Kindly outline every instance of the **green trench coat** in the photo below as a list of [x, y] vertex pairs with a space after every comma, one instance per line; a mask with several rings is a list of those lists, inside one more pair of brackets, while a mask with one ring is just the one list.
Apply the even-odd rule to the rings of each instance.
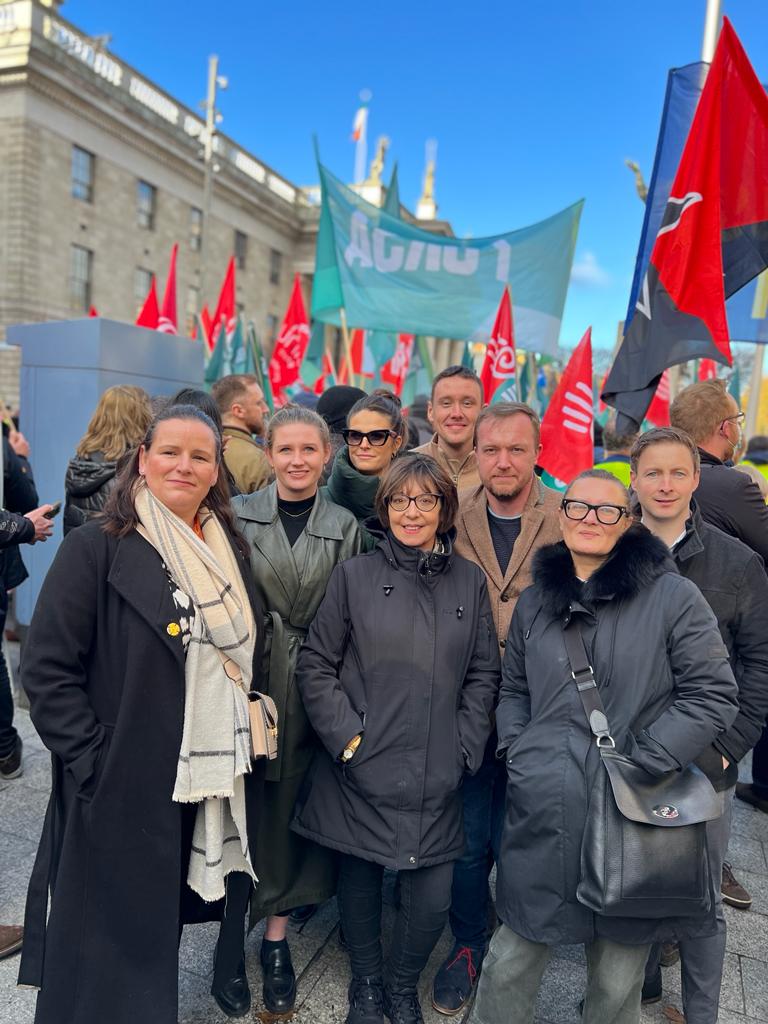
[[361, 534], [354, 516], [319, 493], [303, 535], [291, 547], [278, 516], [276, 483], [262, 490], [232, 499], [239, 526], [250, 546], [250, 563], [256, 590], [265, 609], [263, 681], [278, 710], [278, 757], [268, 765], [263, 806], [254, 856], [254, 867], [260, 880], [251, 902], [251, 922], [306, 904], [323, 902], [335, 894], [336, 875], [333, 853], [291, 832], [289, 827], [298, 791], [319, 743], [309, 722], [293, 679], [299, 649], [325, 592], [327, 581], [335, 565], [361, 551]]

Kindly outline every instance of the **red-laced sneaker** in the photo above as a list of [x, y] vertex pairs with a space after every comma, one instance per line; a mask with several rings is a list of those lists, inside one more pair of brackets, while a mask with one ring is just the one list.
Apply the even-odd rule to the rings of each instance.
[[432, 1005], [435, 1010], [444, 1015], [455, 1015], [463, 1010], [469, 1000], [482, 960], [484, 951], [456, 944], [438, 971], [433, 982]]

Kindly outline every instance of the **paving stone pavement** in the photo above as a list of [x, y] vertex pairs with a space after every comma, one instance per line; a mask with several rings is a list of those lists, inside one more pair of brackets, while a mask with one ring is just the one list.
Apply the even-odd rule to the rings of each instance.
[[[745, 1024], [768, 1021], [768, 816], [736, 802], [729, 856], [738, 876], [753, 895], [753, 908], [747, 913], [726, 908], [729, 930], [719, 1024]], [[28, 878], [30, 874], [49, 789], [49, 758], [25, 711], [18, 711], [16, 724], [25, 742], [24, 774], [20, 779], [0, 784], [0, 923], [21, 923]], [[343, 1024], [346, 1012], [346, 992], [349, 976], [347, 957], [338, 944], [338, 918], [334, 902], [325, 905], [300, 931], [291, 926], [290, 943], [299, 980], [299, 1003], [293, 1019], [298, 1024]], [[211, 961], [217, 926], [200, 925], [186, 928], [180, 951], [180, 1024], [222, 1024], [227, 1020], [210, 998]], [[585, 971], [582, 952], [575, 946], [558, 949], [545, 974], [536, 1020], [540, 1024], [576, 1024], [579, 1020], [577, 1005], [584, 989]], [[0, 962], [0, 1024], [33, 1024], [35, 993], [15, 988], [18, 956]], [[643, 1012], [643, 1024], [665, 1021], [661, 1008], [670, 1005], [681, 1007], [679, 967], [664, 969], [665, 994], [662, 1003]], [[429, 987], [434, 971], [449, 949], [447, 929], [424, 975], [421, 994], [426, 1024], [444, 1023], [447, 1019], [430, 1010]], [[259, 953], [260, 928], [247, 941], [247, 969], [255, 997], [251, 1020], [261, 1020]]]

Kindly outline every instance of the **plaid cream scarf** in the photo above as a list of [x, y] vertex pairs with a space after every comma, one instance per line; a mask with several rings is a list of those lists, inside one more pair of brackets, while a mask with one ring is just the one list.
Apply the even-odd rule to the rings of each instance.
[[155, 497], [143, 481], [136, 487], [134, 502], [139, 522], [138, 532], [157, 550], [174, 582], [193, 601], [195, 613], [186, 657], [184, 725], [172, 800], [182, 803], [198, 803], [187, 882], [206, 902], [224, 897], [224, 880], [229, 871], [245, 871], [256, 882], [248, 846], [245, 803], [244, 777], [251, 769], [250, 725], [247, 692], [250, 688], [256, 628], [250, 604], [230, 542], [219, 520], [203, 506], [200, 510], [200, 522], [205, 541]]

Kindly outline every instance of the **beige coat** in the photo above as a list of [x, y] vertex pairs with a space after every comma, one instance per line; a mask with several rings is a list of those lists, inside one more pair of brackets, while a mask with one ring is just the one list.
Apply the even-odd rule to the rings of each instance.
[[272, 472], [264, 451], [246, 430], [231, 426], [225, 426], [223, 430], [224, 437], [229, 438], [223, 458], [227, 468], [234, 479], [240, 493], [249, 494], [261, 489], [272, 481]]
[[506, 639], [515, 605], [522, 591], [532, 583], [531, 566], [534, 555], [539, 548], [562, 539], [557, 513], [563, 496], [540, 482], [539, 478], [534, 478], [534, 483], [527, 503], [522, 514], [520, 534], [517, 539], [505, 574], [502, 578], [488, 524], [486, 494], [483, 486], [460, 492], [455, 547], [456, 552], [479, 565], [486, 575], [492, 610], [502, 652], [506, 644]]
[[431, 441], [412, 450], [416, 454], [427, 454], [434, 458], [450, 476], [458, 490], [479, 487], [480, 481], [474, 448], [462, 461], [449, 459], [445, 452], [438, 445], [437, 434], [434, 434]]

